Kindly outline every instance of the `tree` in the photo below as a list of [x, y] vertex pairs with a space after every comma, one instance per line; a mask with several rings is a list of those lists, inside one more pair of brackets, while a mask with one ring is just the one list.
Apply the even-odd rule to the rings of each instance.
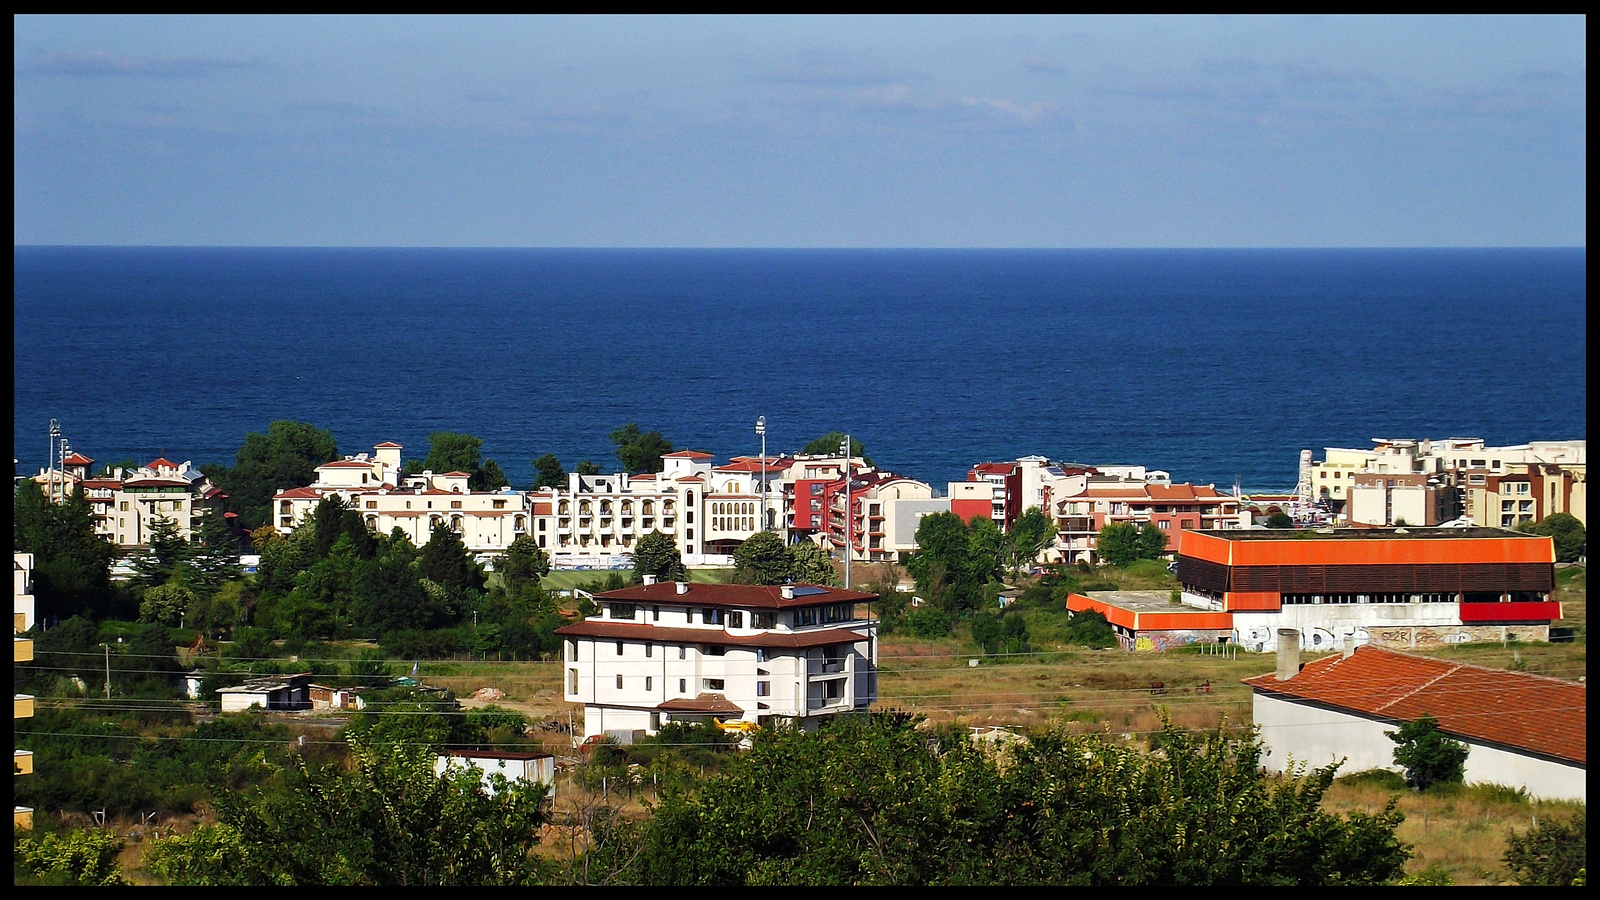
[[1124, 568], [1139, 559], [1138, 530], [1133, 524], [1124, 522], [1108, 522], [1099, 532], [1096, 548], [1101, 561], [1108, 565]]
[[794, 582], [799, 583], [826, 586], [834, 584], [837, 576], [833, 561], [821, 547], [808, 540], [803, 540], [789, 547], [790, 563], [790, 576]]
[[536, 479], [530, 489], [535, 490], [551, 487], [565, 489], [568, 483], [568, 477], [559, 460], [555, 455], [546, 453], [531, 462], [536, 474]]
[[109, 831], [96, 829], [85, 829], [46, 834], [37, 840], [19, 833], [14, 842], [14, 867], [17, 886], [103, 886], [126, 885], [116, 858], [126, 844]]
[[1116, 646], [1115, 632], [1102, 613], [1092, 610], [1087, 610], [1073, 614], [1063, 636], [1065, 643], [1094, 648], [1102, 648]]
[[201, 518], [200, 543], [192, 547], [190, 563], [191, 573], [190, 583], [199, 594], [210, 595], [220, 589], [224, 583], [241, 578], [243, 574], [239, 565], [239, 537], [229, 527], [223, 514], [217, 510]]
[[654, 531], [638, 540], [634, 554], [634, 569], [636, 578], [641, 580], [646, 576], [654, 576], [657, 581], [677, 581], [687, 579], [687, 574], [680, 553], [672, 536], [658, 531]]
[[1276, 529], [1289, 529], [1294, 527], [1293, 519], [1288, 515], [1281, 511], [1274, 511], [1267, 519], [1265, 523], [1267, 528]]
[[94, 513], [80, 487], [61, 503], [52, 503], [45, 497], [41, 486], [29, 478], [20, 482], [14, 497], [14, 551], [34, 553], [33, 590], [40, 620], [48, 621], [52, 617], [65, 618], [83, 612], [108, 613], [116, 598], [110, 579], [110, 566], [115, 552], [111, 543], [96, 532]]
[[915, 538], [918, 549], [907, 562], [907, 569], [916, 581], [919, 590], [940, 604], [948, 614], [977, 606], [981, 585], [988, 580], [997, 560], [993, 555], [985, 559], [975, 558], [974, 547], [986, 541], [974, 542], [972, 530], [954, 513], [934, 513], [920, 519]]
[[780, 536], [774, 532], [762, 531], [753, 535], [738, 546], [733, 553], [735, 564], [733, 578], [736, 583], [762, 585], [781, 585], [793, 578], [793, 558]]
[[155, 622], [169, 626], [178, 626], [183, 622], [184, 614], [197, 601], [194, 593], [176, 579], [146, 589], [140, 604], [140, 617], [142, 621]]
[[673, 451], [673, 446], [657, 431], [641, 432], [636, 423], [630, 423], [610, 433], [609, 438], [616, 447], [616, 454], [626, 472], [635, 473], [661, 472], [664, 468], [663, 455]]
[[1395, 763], [1405, 768], [1406, 783], [1420, 792], [1437, 783], [1461, 783], [1464, 779], [1464, 765], [1470, 751], [1466, 745], [1448, 738], [1439, 730], [1437, 721], [1433, 716], [1425, 715], [1401, 726], [1398, 731], [1388, 733], [1389, 738], [1398, 745], [1394, 752]]
[[1586, 867], [1586, 812], [1581, 808], [1569, 822], [1547, 820], [1536, 827], [1520, 834], [1513, 833], [1509, 838], [1503, 860], [1519, 885], [1570, 886], [1578, 883]]
[[1393, 833], [1403, 817], [1390, 805], [1377, 814], [1325, 812], [1320, 804], [1337, 768], [1333, 765], [1288, 779], [1268, 779], [1259, 771], [1260, 748], [1250, 737], [1218, 731], [1195, 736], [1164, 722], [1158, 755], [1107, 737], [1041, 730], [1002, 752], [977, 747], [961, 729], [921, 730], [908, 714], [883, 713], [837, 719], [813, 733], [778, 728], [756, 736], [753, 747], [692, 787], [665, 791], [651, 816], [624, 840], [605, 842], [593, 867], [624, 883], [674, 885], [991, 885], [1036, 884], [1101, 886], [1308, 885], [1378, 885], [1400, 875], [1409, 853]]
[[470, 476], [468, 486], [470, 490], [479, 491], [496, 490], [510, 483], [494, 460], [481, 460], [482, 439], [468, 434], [444, 431], [430, 433], [430, 450], [421, 462], [414, 459], [403, 467], [404, 474], [415, 475], [427, 470], [439, 474], [455, 471], [466, 472]]
[[1538, 522], [1521, 523], [1517, 527], [1517, 531], [1553, 537], [1557, 560], [1561, 562], [1575, 562], [1584, 556], [1586, 551], [1586, 531], [1582, 522], [1570, 514], [1562, 512], [1553, 514]]
[[271, 499], [276, 490], [309, 485], [316, 479], [315, 467], [338, 458], [337, 446], [330, 432], [302, 422], [283, 420], [271, 423], [266, 434], [249, 433], [237, 454], [233, 468], [212, 465], [202, 466], [202, 471], [226, 491], [242, 526], [248, 529], [255, 529], [271, 521]]
[[154, 586], [166, 583], [182, 565], [193, 556], [191, 545], [180, 533], [178, 524], [172, 519], [162, 516], [157, 516], [151, 519], [148, 543], [150, 552], [133, 560], [131, 564], [140, 582], [148, 586]]
[[601, 474], [601, 469], [599, 465], [587, 459], [579, 462], [574, 471], [581, 476], [592, 476]]
[[[800, 452], [802, 455], [823, 456], [839, 456], [845, 437], [842, 432], [831, 431], [805, 445]], [[864, 454], [864, 444], [858, 439], [851, 437], [850, 456], [854, 458], [860, 458], [866, 466], [873, 466], [873, 461]]]
[[506, 552], [497, 563], [506, 593], [513, 596], [519, 595], [525, 585], [536, 584], [551, 570], [549, 556], [538, 545], [536, 539], [529, 535], [522, 535], [515, 539], [508, 547]]
[[300, 759], [284, 774], [282, 787], [253, 794], [226, 793], [217, 800], [219, 823], [153, 843], [151, 870], [175, 885], [224, 885], [519, 886], [533, 883], [538, 870], [531, 853], [545, 822], [545, 787], [491, 775], [489, 789], [482, 786], [477, 769], [457, 769], [442, 777], [433, 774], [435, 747], [410, 744], [378, 744], [357, 733], [350, 740], [353, 765], [348, 771], [317, 767]]
[[1167, 532], [1161, 529], [1153, 522], [1147, 522], [1140, 526], [1137, 541], [1139, 559], [1159, 560], [1167, 549], [1168, 539]]
[[428, 543], [424, 546], [418, 564], [418, 571], [421, 577], [430, 580], [461, 597], [468, 592], [482, 593], [486, 582], [481, 566], [475, 561], [458, 534], [446, 525], [441, 524], [433, 527]]
[[1052, 542], [1057, 532], [1057, 527], [1041, 507], [1029, 507], [1012, 524], [1010, 532], [1006, 536], [1005, 551], [1010, 561], [1013, 579], [1019, 578], [1023, 569], [1032, 565], [1041, 551]]

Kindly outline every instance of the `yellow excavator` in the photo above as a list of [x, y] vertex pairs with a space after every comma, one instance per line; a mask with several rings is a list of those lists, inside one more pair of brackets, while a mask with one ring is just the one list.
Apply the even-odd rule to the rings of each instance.
[[749, 735], [761, 730], [761, 726], [757, 723], [741, 720], [731, 720], [713, 719], [715, 726], [721, 731]]

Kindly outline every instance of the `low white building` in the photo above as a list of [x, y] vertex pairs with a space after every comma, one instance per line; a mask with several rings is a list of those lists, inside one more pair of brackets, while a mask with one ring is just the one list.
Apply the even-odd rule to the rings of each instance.
[[1298, 762], [1314, 768], [1343, 760], [1341, 774], [1377, 769], [1400, 771], [1392, 756], [1397, 745], [1388, 737], [1403, 724], [1426, 715], [1437, 719], [1441, 731], [1470, 748], [1464, 769], [1467, 783], [1490, 783], [1525, 789], [1532, 798], [1586, 801], [1586, 685], [1522, 672], [1492, 669], [1365, 646], [1299, 666], [1297, 632], [1284, 631], [1277, 673], [1244, 680], [1253, 690], [1253, 718], [1266, 752], [1262, 762], [1267, 772], [1284, 772]]
[[596, 595], [599, 615], [556, 630], [564, 639], [564, 692], [567, 702], [584, 704], [584, 735], [653, 733], [666, 722], [709, 722], [787, 723], [810, 729], [829, 716], [867, 709], [876, 697], [876, 619], [857, 617], [858, 604], [871, 603], [877, 595], [808, 585], [760, 586], [668, 582], [642, 585]]
[[450, 750], [437, 757], [434, 768], [436, 775], [442, 776], [452, 768], [476, 769], [480, 774], [480, 781], [486, 792], [494, 793], [491, 775], [498, 774], [510, 781], [522, 781], [532, 784], [543, 784], [549, 788], [546, 798], [553, 796], [555, 784], [555, 757], [547, 753], [524, 753], [492, 751]]

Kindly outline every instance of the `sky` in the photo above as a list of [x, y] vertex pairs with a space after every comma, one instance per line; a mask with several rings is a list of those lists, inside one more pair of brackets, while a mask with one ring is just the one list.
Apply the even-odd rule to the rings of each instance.
[[1586, 46], [1584, 17], [956, 17], [18, 17], [14, 17], [14, 240], [15, 244], [618, 247], [1170, 247], [1581, 246], [1586, 244]]

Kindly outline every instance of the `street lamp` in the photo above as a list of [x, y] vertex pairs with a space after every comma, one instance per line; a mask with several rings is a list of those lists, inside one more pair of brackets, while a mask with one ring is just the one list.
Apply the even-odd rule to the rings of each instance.
[[761, 530], [768, 531], [767, 493], [766, 448], [765, 436], [766, 432], [765, 416], [758, 416], [755, 425], [755, 432], [761, 439]]
[[851, 585], [850, 572], [850, 564], [853, 551], [852, 536], [852, 523], [853, 519], [851, 457], [850, 459], [851, 441], [847, 433], [841, 444], [841, 453], [844, 459], [845, 531], [844, 556], [844, 588], [849, 591]]
[[47, 495], [53, 499], [54, 489], [54, 469], [56, 449], [56, 439], [62, 434], [58, 420], [51, 418], [48, 425], [50, 448], [47, 457], [47, 474], [46, 489]]

